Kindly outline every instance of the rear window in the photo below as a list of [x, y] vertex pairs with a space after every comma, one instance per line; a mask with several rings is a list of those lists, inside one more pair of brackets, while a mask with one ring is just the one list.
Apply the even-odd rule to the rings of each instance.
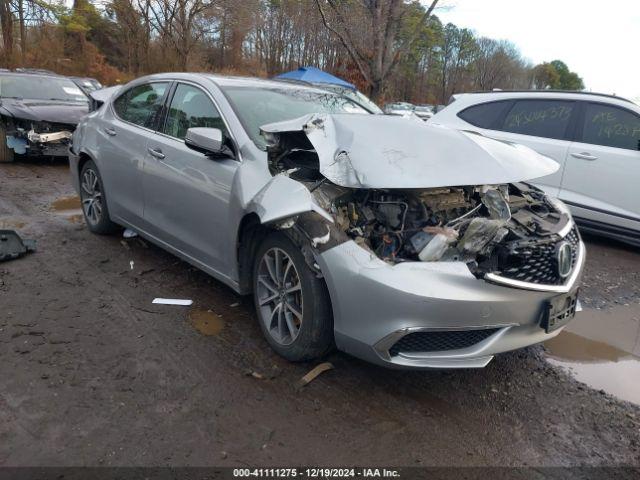
[[494, 102], [484, 103], [467, 108], [458, 113], [458, 117], [476, 127], [488, 129], [496, 129], [502, 117], [511, 103], [511, 101], [498, 101]]
[[148, 128], [154, 127], [161, 108], [165, 91], [169, 84], [168, 82], [159, 82], [155, 83], [148, 83], [136, 86], [130, 89], [118, 97], [113, 103], [113, 107], [117, 115], [122, 119], [131, 123]]
[[567, 131], [574, 108], [574, 103], [567, 101], [545, 100], [520, 100], [515, 102], [507, 114], [502, 125], [498, 130], [514, 133], [556, 139], [564, 139]]
[[640, 117], [632, 112], [621, 108], [602, 104], [588, 103], [585, 109], [583, 132], [582, 141], [586, 143], [632, 150], [640, 150]]

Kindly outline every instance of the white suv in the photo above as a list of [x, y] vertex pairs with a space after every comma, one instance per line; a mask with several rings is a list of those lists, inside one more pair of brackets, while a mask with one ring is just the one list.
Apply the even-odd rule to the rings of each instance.
[[556, 173], [532, 181], [548, 194], [558, 197], [569, 205], [576, 220], [583, 231], [601, 234], [640, 246], [640, 106], [619, 97], [590, 93], [545, 91], [497, 92], [459, 94], [454, 96], [452, 103], [433, 117], [429, 122], [477, 132], [493, 138], [526, 145], [555, 160], [561, 165]]

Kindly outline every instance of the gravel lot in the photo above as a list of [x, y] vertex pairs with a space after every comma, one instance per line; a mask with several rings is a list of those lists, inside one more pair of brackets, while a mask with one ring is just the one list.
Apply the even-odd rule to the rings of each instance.
[[[0, 228], [13, 228], [38, 242], [38, 252], [0, 265], [0, 466], [44, 465], [229, 465], [397, 465], [541, 466], [556, 465], [640, 465], [640, 408], [583, 385], [545, 361], [544, 347], [539, 346], [499, 356], [484, 370], [436, 372], [395, 372], [372, 366], [336, 352], [327, 359], [336, 367], [299, 390], [296, 382], [316, 364], [290, 364], [273, 354], [262, 337], [249, 299], [236, 296], [231, 290], [169, 254], [142, 241], [91, 235], [76, 212], [65, 164], [28, 163], [0, 166]], [[588, 262], [582, 298], [587, 307], [607, 308], [618, 303], [640, 305], [640, 252], [618, 244], [587, 238]], [[209, 321], [191, 317], [189, 308], [151, 304], [153, 297], [193, 298], [194, 307], [209, 314]]]

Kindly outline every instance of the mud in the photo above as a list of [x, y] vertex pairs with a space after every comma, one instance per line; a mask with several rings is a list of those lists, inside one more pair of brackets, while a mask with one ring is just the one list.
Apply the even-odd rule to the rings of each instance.
[[[38, 240], [38, 252], [0, 266], [0, 466], [17, 465], [169, 465], [274, 466], [297, 465], [466, 465], [471, 466], [636, 465], [640, 463], [640, 408], [575, 380], [568, 372], [545, 361], [549, 354], [540, 346], [501, 355], [482, 370], [414, 372], [384, 370], [336, 352], [324, 358], [335, 366], [299, 390], [295, 385], [320, 362], [292, 364], [274, 354], [263, 339], [249, 298], [241, 298], [211, 278], [151, 244], [135, 241], [122, 242], [121, 236], [96, 236], [51, 208], [53, 201], [73, 195], [66, 165], [0, 165], [0, 219], [23, 222], [19, 234]], [[640, 253], [615, 243], [588, 239], [589, 256], [583, 296], [585, 307], [604, 311], [626, 303], [637, 312], [640, 301]], [[193, 325], [188, 309], [151, 304], [154, 297], [187, 298], [225, 323], [215, 335], [205, 335]]]
[[80, 198], [76, 195], [72, 195], [65, 197], [59, 198], [52, 202], [51, 207], [52, 210], [57, 212], [69, 210], [79, 210], [81, 207]]
[[192, 325], [197, 331], [206, 336], [217, 335], [221, 332], [224, 327], [224, 321], [216, 314], [209, 310], [194, 309], [189, 312], [189, 319]]

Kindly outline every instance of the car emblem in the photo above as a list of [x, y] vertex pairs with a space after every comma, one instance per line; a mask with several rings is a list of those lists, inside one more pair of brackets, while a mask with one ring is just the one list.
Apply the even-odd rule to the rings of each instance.
[[564, 278], [568, 277], [571, 272], [572, 266], [572, 246], [567, 242], [562, 242], [559, 246], [557, 250], [557, 263], [558, 273], [560, 277], [564, 279]]

